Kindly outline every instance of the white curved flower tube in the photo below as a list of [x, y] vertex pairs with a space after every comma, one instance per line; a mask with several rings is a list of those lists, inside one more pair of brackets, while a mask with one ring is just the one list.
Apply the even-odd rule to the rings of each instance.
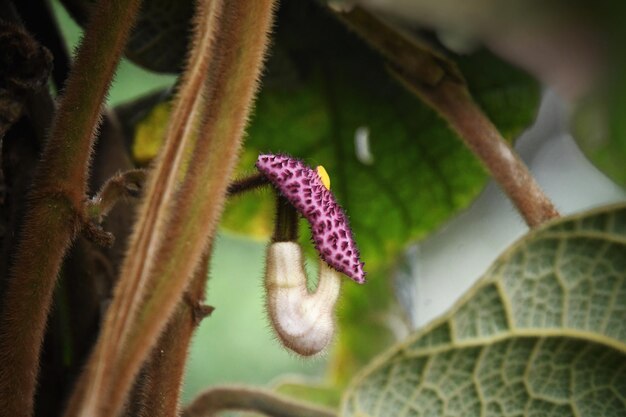
[[324, 349], [332, 340], [334, 333], [334, 308], [340, 292], [341, 282], [341, 274], [328, 266], [325, 262], [320, 261], [318, 285], [314, 293], [308, 292], [306, 275], [304, 270], [302, 253], [299, 244], [292, 242], [277, 242], [269, 245], [266, 262], [265, 289], [266, 287], [268, 309], [272, 325], [276, 331], [284, 346], [301, 355], [306, 356], [315, 355]]

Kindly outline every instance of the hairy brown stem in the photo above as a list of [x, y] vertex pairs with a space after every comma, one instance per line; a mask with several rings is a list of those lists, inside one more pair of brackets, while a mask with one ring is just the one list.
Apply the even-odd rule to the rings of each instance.
[[142, 396], [144, 400], [142, 407], [144, 411], [143, 415], [154, 417], [170, 417], [179, 415], [180, 392], [189, 348], [193, 334], [203, 318], [210, 314], [212, 308], [204, 304], [211, 248], [207, 249], [183, 298], [179, 303], [164, 331], [152, 352], [144, 370], [145, 385], [142, 389]]
[[[228, 181], [234, 168], [251, 102], [255, 91], [267, 43], [267, 34], [271, 25], [272, 0], [250, 2], [242, 0], [230, 1], [225, 8], [221, 0], [206, 0], [198, 3], [199, 10], [194, 43], [189, 65], [173, 115], [163, 151], [152, 174], [138, 224], [132, 239], [122, 270], [121, 278], [105, 320], [105, 324], [77, 391], [72, 396], [66, 416], [114, 416], [119, 413], [134, 379], [174, 311], [205, 249], [207, 241], [211, 240], [224, 203]], [[192, 155], [182, 183], [178, 185], [183, 157], [188, 154]], [[202, 120], [198, 134], [194, 132], [198, 120]], [[202, 81], [200, 88], [195, 83]]]
[[272, 238], [272, 242], [296, 242], [298, 239], [298, 224], [300, 216], [295, 207], [290, 203], [288, 199], [277, 192], [276, 201], [276, 216], [274, 232]]
[[336, 413], [332, 410], [297, 401], [270, 391], [256, 388], [244, 387], [217, 387], [201, 393], [182, 413], [182, 417], [215, 417], [219, 412], [230, 410], [251, 411], [274, 417], [337, 417]]
[[234, 196], [257, 188], [261, 187], [270, 183], [268, 179], [262, 174], [257, 174], [238, 180], [234, 181], [229, 185], [227, 190], [228, 196]]
[[35, 178], [25, 219], [4, 301], [0, 325], [0, 411], [11, 416], [31, 416], [33, 407], [33, 399], [39, 363], [40, 349], [53, 291], [63, 257], [80, 224], [80, 215], [85, 194], [92, 144], [103, 101], [139, 6], [140, 0], [109, 0], [99, 2], [87, 28], [55, 118], [49, 139], [45, 146]]
[[[147, 272], [151, 269], [154, 259], [154, 247], [162, 235], [177, 185], [176, 179], [179, 172], [185, 148], [190, 142], [191, 127], [197, 123], [202, 89], [208, 75], [208, 68], [217, 16], [221, 1], [204, 1], [197, 2], [197, 8], [193, 45], [174, 105], [163, 148], [149, 174], [144, 199], [138, 211], [138, 220], [130, 239], [129, 255], [125, 257], [119, 280], [100, 335], [94, 350], [71, 398], [65, 416], [74, 416], [100, 413], [106, 416], [108, 412], [110, 392], [113, 388], [113, 375], [104, 371], [103, 364], [113, 365], [122, 348], [124, 329], [131, 325], [136, 315], [139, 304], [146, 293]], [[130, 387], [123, 387], [123, 396]]]
[[138, 197], [145, 181], [146, 171], [141, 169], [133, 169], [121, 173], [117, 173], [107, 180], [97, 194], [86, 202], [84, 210], [84, 222], [82, 226], [82, 232], [89, 240], [101, 246], [110, 247], [114, 244], [115, 238], [114, 234], [104, 230], [101, 225], [104, 218], [114, 207], [117, 203], [121, 202], [130, 197]]
[[[222, 11], [209, 72], [210, 74], [203, 111], [204, 117], [184, 181], [177, 195], [177, 201], [171, 209], [173, 215], [167, 225], [170, 238], [163, 240], [156, 254], [155, 272], [151, 281], [150, 296], [142, 306], [142, 313], [132, 327], [131, 334], [119, 367], [120, 372], [116, 384], [130, 380], [135, 368], [145, 357], [146, 349], [163, 329], [163, 325], [175, 307], [206, 246], [206, 242], [213, 239], [217, 223], [223, 209], [229, 179], [234, 169], [243, 136], [243, 132], [259, 77], [267, 44], [267, 37], [272, 21], [273, 0], [255, 1], [238, 0], [229, 2]], [[115, 393], [114, 402], [118, 402], [121, 389]]]
[[89, 412], [94, 413], [98, 407], [106, 407], [103, 399], [111, 394], [105, 389], [112, 389], [112, 375], [103, 372], [102, 363], [112, 364], [119, 355], [121, 348], [124, 331], [134, 319], [140, 302], [146, 292], [146, 274], [151, 269], [154, 259], [154, 248], [162, 235], [177, 185], [176, 181], [186, 147], [191, 141], [190, 135], [192, 128], [197, 122], [200, 104], [202, 100], [202, 88], [208, 76], [208, 67], [211, 54], [218, 9], [221, 5], [220, 1], [204, 1], [197, 2], [197, 9], [193, 45], [174, 105], [163, 148], [156, 161], [153, 169], [149, 175], [143, 201], [138, 211], [138, 220], [130, 240], [129, 252], [133, 256], [126, 256], [119, 281], [100, 336], [85, 373], [81, 376], [80, 387], [72, 395], [66, 415], [71, 416]]
[[384, 22], [363, 9], [357, 7], [346, 13], [337, 13], [337, 16], [356, 32], [389, 61], [391, 70], [398, 79], [435, 110], [447, 121], [468, 147], [480, 160], [513, 203], [528, 225], [534, 227], [559, 216], [557, 209], [541, 189], [524, 163], [504, 139], [493, 124], [482, 111], [472, 98], [461, 74], [455, 64], [416, 41], [407, 38]]

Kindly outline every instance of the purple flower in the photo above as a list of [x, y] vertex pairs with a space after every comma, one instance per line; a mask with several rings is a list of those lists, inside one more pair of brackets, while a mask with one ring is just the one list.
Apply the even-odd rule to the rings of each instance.
[[318, 173], [299, 160], [286, 155], [260, 154], [255, 165], [309, 222], [315, 246], [321, 257], [328, 265], [351, 278], [358, 283], [365, 283], [364, 263], [359, 260], [359, 252], [357, 248], [346, 216], [330, 191], [323, 183]]

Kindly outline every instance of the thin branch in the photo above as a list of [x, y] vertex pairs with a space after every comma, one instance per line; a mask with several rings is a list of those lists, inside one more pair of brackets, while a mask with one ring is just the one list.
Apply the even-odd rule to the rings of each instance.
[[361, 8], [357, 7], [346, 13], [337, 13], [338, 17], [356, 32], [388, 60], [393, 74], [406, 86], [440, 114], [451, 126], [471, 151], [476, 155], [510, 199], [529, 226], [534, 227], [559, 216], [557, 209], [541, 189], [526, 166], [471, 97], [463, 78], [454, 64], [425, 46], [405, 37], [381, 20]]
[[79, 49], [77, 59], [66, 86], [49, 139], [44, 148], [41, 161], [36, 173], [29, 204], [4, 301], [0, 325], [0, 409], [8, 416], [31, 416], [33, 407], [33, 400], [39, 364], [40, 349], [53, 291], [62, 260], [81, 223], [80, 219], [85, 192], [94, 133], [98, 124], [103, 101], [139, 6], [140, 0], [106, 0], [98, 3]]
[[264, 175], [260, 174], [256, 174], [239, 180], [233, 181], [228, 187], [227, 192], [229, 197], [233, 196], [261, 187], [270, 183], [268, 179]]
[[99, 192], [86, 203], [85, 211], [88, 219], [99, 223], [119, 201], [129, 197], [139, 197], [141, 191], [146, 177], [146, 171], [142, 169], [133, 169], [115, 175], [105, 182]]
[[184, 409], [181, 417], [215, 417], [220, 412], [229, 410], [250, 411], [274, 417], [336, 417], [337, 413], [332, 410], [294, 400], [288, 397], [266, 390], [247, 387], [218, 387], [206, 391], [198, 395], [190, 405]]
[[361, 7], [355, 7], [347, 12], [333, 12], [336, 17], [365, 40], [375, 50], [396, 67], [401, 68], [405, 71], [412, 74], [424, 84], [434, 87], [441, 83], [444, 78], [451, 78], [463, 83], [463, 76], [455, 63], [436, 51], [424, 42], [417, 39], [406, 37], [397, 30]]
[[[192, 56], [172, 118], [164, 149], [151, 176], [143, 206], [122, 270], [122, 274], [95, 350], [71, 400], [66, 415], [115, 416], [120, 411], [133, 381], [174, 311], [205, 249], [207, 241], [211, 240], [224, 203], [229, 178], [233, 171], [243, 135], [243, 131], [257, 83], [267, 43], [267, 34], [271, 26], [273, 1], [230, 1], [224, 9], [220, 0], [207, 0], [198, 3], [199, 10]], [[192, 155], [181, 186], [177, 182], [181, 176], [181, 162], [188, 153]], [[202, 119], [198, 135], [194, 130]]]

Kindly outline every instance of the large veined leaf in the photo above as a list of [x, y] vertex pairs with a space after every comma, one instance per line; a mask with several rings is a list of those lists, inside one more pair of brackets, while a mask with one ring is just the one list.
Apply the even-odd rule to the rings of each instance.
[[554, 222], [539, 230], [530, 233], [502, 254], [481, 280], [445, 315], [377, 359], [353, 383], [344, 398], [341, 415], [362, 417], [431, 416], [624, 416], [626, 410], [626, 204], [600, 209]]

